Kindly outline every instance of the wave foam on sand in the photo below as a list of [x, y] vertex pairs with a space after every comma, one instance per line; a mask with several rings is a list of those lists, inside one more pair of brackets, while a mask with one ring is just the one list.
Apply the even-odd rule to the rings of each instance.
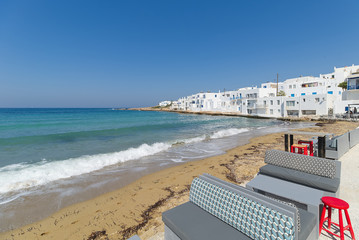
[[10, 191], [14, 191], [44, 184], [57, 180], [92, 172], [103, 168], [107, 166], [116, 164], [150, 155], [169, 149], [172, 145], [164, 143], [156, 143], [151, 145], [143, 144], [136, 148], [130, 148], [123, 151], [113, 153], [90, 155], [92, 156], [84, 156], [76, 158], [71, 158], [66, 160], [50, 162], [43, 161], [37, 164], [17, 164], [5, 167], [0, 169], [0, 193], [5, 193]]
[[[52, 161], [52, 162], [44, 160], [35, 164], [28, 164], [24, 163], [20, 164], [15, 164], [0, 168], [0, 193], [2, 194], [46, 184], [50, 182], [96, 171], [108, 166], [152, 155], [166, 150], [178, 144], [191, 144], [207, 140], [227, 137], [249, 131], [249, 128], [229, 128], [231, 129], [220, 130], [209, 135], [208, 136], [204, 135], [192, 138], [181, 140], [174, 143], [155, 143], [151, 145], [143, 144], [135, 148], [130, 148], [126, 150], [112, 153], [90, 155], [58, 161]], [[0, 199], [0, 204], [2, 204], [9, 201], [9, 199]]]

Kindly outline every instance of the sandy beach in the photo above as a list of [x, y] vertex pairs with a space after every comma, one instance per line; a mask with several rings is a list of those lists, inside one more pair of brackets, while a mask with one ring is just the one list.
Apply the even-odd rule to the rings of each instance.
[[[161, 218], [162, 212], [188, 201], [188, 193], [192, 179], [203, 173], [208, 173], [224, 180], [243, 185], [254, 177], [260, 167], [264, 165], [263, 159], [266, 149], [284, 149], [283, 133], [276, 133], [251, 139], [250, 143], [230, 150], [224, 154], [200, 160], [188, 162], [181, 165], [162, 170], [146, 176], [120, 189], [105, 194], [90, 200], [66, 207], [47, 218], [35, 223], [7, 232], [0, 234], [0, 239], [126, 239], [137, 234], [143, 239], [159, 239], [163, 234], [163, 224]], [[316, 127], [300, 130], [307, 131], [333, 133], [337, 135], [346, 132], [359, 126], [358, 122], [337, 122], [333, 123], [321, 123]], [[308, 137], [296, 135], [295, 141]]]

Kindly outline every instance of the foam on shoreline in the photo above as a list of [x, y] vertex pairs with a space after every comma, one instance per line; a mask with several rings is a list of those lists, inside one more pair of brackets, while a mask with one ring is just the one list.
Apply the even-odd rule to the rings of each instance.
[[[118, 152], [105, 154], [100, 154], [89, 156], [84, 156], [77, 158], [72, 158], [60, 161], [50, 162], [46, 162], [46, 160], [36, 164], [16, 164], [0, 168], [0, 192], [2, 194], [9, 192], [45, 184], [57, 180], [92, 172], [103, 168], [107, 166], [128, 161], [157, 153], [166, 150], [172, 146], [170, 144], [162, 143], [156, 143], [151, 145], [143, 144], [136, 148], [130, 148], [126, 150]], [[16, 178], [12, 177], [15, 175], [17, 176]]]
[[[40, 219], [34, 215], [39, 211], [27, 207], [27, 202], [22, 202], [22, 197], [15, 200], [13, 205], [14, 209], [21, 203], [22, 208], [26, 208], [22, 215], [33, 216], [22, 223], [18, 222], [19, 218], [9, 219], [5, 221], [11, 220], [14, 227], [18, 227], [43, 218], [54, 212], [54, 207], [42, 205], [46, 204], [45, 199], [52, 199], [56, 201], [61, 201], [57, 205], [54, 201], [57, 210], [80, 201], [91, 199], [101, 194], [123, 187], [140, 178], [149, 174], [156, 174], [155, 172], [165, 169], [170, 169], [175, 166], [190, 165], [197, 162], [192, 160], [203, 159], [198, 157], [191, 159], [191, 152], [188, 152], [190, 155], [184, 159], [173, 161], [169, 158], [165, 161], [152, 162], [151, 158], [141, 162], [144, 167], [141, 171], [135, 171], [136, 168], [135, 161], [127, 161], [131, 164], [126, 167], [126, 169], [132, 169], [130, 173], [119, 172], [112, 168], [109, 168], [110, 175], [106, 177], [111, 181], [116, 176], [121, 176], [121, 179], [128, 178], [128, 182], [123, 182], [119, 179], [114, 179], [110, 187], [99, 184], [98, 180], [102, 181], [104, 176], [99, 172], [89, 175], [93, 178], [90, 182], [85, 176], [81, 177], [85, 181], [79, 184], [73, 185], [70, 180], [66, 183], [71, 183], [74, 191], [73, 195], [65, 196], [67, 199], [58, 199], [64, 196], [61, 195], [61, 191], [68, 191], [65, 189], [61, 190], [62, 185], [59, 190], [58, 185], [54, 186], [57, 192], [53, 194], [39, 190], [37, 199], [41, 199], [42, 203], [38, 203], [42, 206], [42, 214]], [[235, 148], [248, 143], [249, 139], [260, 136], [277, 132], [283, 131], [283, 125], [276, 128], [256, 128], [228, 129], [216, 131], [205, 136], [200, 136], [193, 138], [184, 140], [190, 143], [199, 144], [198, 147], [204, 144], [209, 144], [208, 150], [212, 150], [212, 147], [220, 143], [228, 144], [227, 149]], [[181, 151], [181, 147], [187, 148], [186, 144], [183, 146], [179, 146], [172, 147], [173, 145], [169, 143], [165, 148], [165, 152], [170, 149], [174, 151]], [[206, 159], [211, 156], [218, 156], [210, 158], [222, 158], [222, 153], [214, 153], [210, 151], [206, 154]], [[88, 191], [80, 196], [76, 189], [80, 189], [86, 188]], [[18, 210], [7, 212], [3, 212], [2, 216], [9, 216]], [[0, 226], [0, 229], [5, 230], [6, 226]], [[28, 202], [31, 196], [25, 196]], [[95, 184], [100, 187], [95, 190]], [[157, 149], [164, 149], [159, 146]], [[296, 126], [286, 126], [292, 128]], [[220, 164], [218, 161], [214, 165]], [[157, 154], [153, 155], [156, 159]], [[188, 176], [192, 176], [190, 172]], [[93, 193], [99, 192], [97, 195]], [[167, 182], [172, 184], [172, 181]], [[70, 193], [73, 190], [69, 189]], [[176, 174], [172, 176], [177, 176], [177, 172]], [[192, 151], [196, 150], [195, 147]], [[8, 198], [7, 200], [12, 200]]]
[[[109, 166], [153, 155], [160, 152], [165, 151], [179, 144], [193, 144], [207, 140], [227, 137], [236, 135], [244, 132], [248, 132], [249, 128], [229, 128], [231, 129], [220, 130], [210, 134], [208, 136], [204, 135], [192, 138], [175, 141], [175, 143], [169, 143], [163, 142], [151, 144], [143, 144], [139, 146], [122, 151], [112, 153], [89, 155], [57, 161], [47, 161], [44, 159], [40, 163], [32, 164], [23, 163], [10, 165], [0, 168], [0, 194], [4, 194], [47, 184], [51, 182], [97, 171]], [[0, 204], [5, 204], [17, 198], [11, 195], [4, 197], [0, 197]], [[175, 159], [174, 162], [182, 162], [182, 159]], [[204, 149], [200, 150], [205, 152], [210, 153]], [[19, 195], [19, 192], [14, 195]], [[18, 176], [15, 178], [11, 176]]]

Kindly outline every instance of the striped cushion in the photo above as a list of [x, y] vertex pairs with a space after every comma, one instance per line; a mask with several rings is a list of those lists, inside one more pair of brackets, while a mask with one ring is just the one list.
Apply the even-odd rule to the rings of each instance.
[[195, 178], [192, 183], [190, 193], [190, 201], [248, 236], [253, 239], [294, 239], [295, 233], [295, 227], [293, 219], [277, 211], [267, 207], [239, 194], [223, 188], [199, 178]]

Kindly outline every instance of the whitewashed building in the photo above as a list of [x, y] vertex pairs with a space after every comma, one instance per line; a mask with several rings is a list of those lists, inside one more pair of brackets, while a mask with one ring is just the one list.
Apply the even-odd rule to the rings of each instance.
[[[318, 77], [308, 76], [288, 79], [283, 82], [277, 83], [270, 82], [264, 83], [259, 87], [251, 87], [241, 88], [237, 90], [214, 93], [199, 93], [186, 97], [178, 99], [171, 107], [179, 110], [200, 111], [234, 112], [246, 115], [250, 115], [266, 117], [300, 117], [307, 116], [332, 115], [345, 112], [349, 104], [359, 103], [359, 66], [352, 65], [351, 67], [335, 68], [333, 73], [326, 74], [322, 74]], [[344, 92], [338, 85], [343, 81], [348, 81], [348, 90]]]
[[338, 108], [342, 111], [350, 113], [351, 111], [354, 112], [358, 112], [359, 106], [359, 66], [353, 66], [348, 70], [347, 68], [346, 74], [347, 86], [347, 90], [343, 92], [342, 101], [336, 104], [337, 108]]
[[171, 105], [172, 102], [170, 101], [163, 101], [161, 102], [160, 102], [158, 106], [162, 107], [166, 107], [170, 105]]

